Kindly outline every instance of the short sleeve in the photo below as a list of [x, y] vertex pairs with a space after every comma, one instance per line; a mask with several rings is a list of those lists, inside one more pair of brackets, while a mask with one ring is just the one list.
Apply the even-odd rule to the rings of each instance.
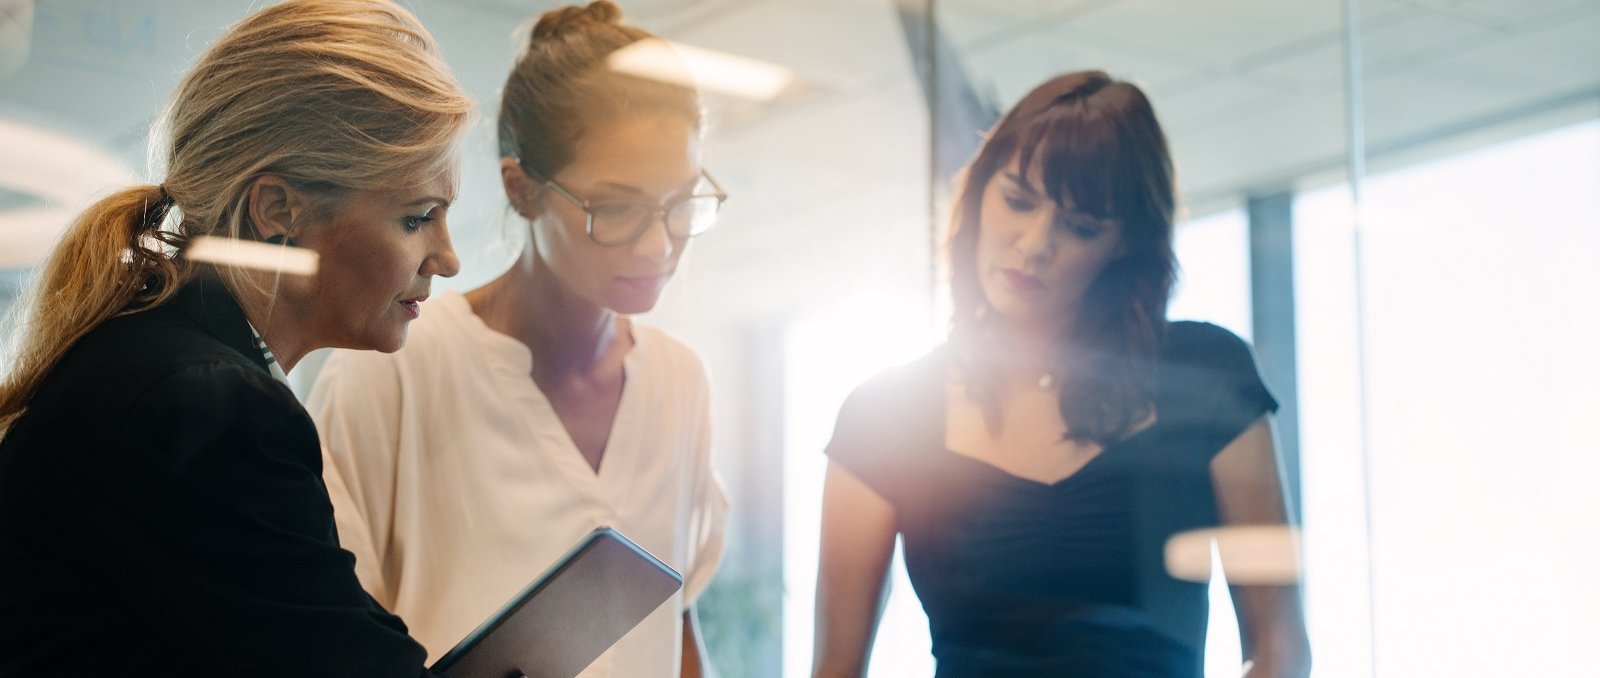
[[943, 393], [944, 364], [941, 351], [910, 364], [891, 368], [857, 387], [841, 406], [832, 436], [824, 452], [829, 459], [861, 480], [870, 488], [892, 504], [899, 506], [904, 498], [902, 488], [910, 471], [911, 453], [922, 440], [942, 440], [942, 429], [934, 431]]
[[1158, 403], [1158, 415], [1169, 423], [1189, 427], [1208, 439], [1212, 453], [1218, 452], [1260, 417], [1275, 412], [1279, 406], [1262, 377], [1253, 352], [1247, 343], [1226, 329], [1206, 323], [1180, 322], [1170, 326], [1162, 371], [1162, 402]]
[[711, 583], [725, 551], [726, 531], [730, 505], [728, 497], [716, 468], [713, 453], [713, 428], [709, 382], [700, 359], [685, 347], [686, 382], [694, 385], [694, 397], [689, 398], [689, 413], [690, 447], [694, 456], [691, 504], [686, 540], [693, 559], [684, 581], [684, 603], [691, 606]]

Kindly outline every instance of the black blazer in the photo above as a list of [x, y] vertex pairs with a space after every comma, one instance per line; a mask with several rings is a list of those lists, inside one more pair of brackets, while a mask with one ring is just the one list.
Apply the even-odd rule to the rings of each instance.
[[26, 411], [0, 441], [0, 676], [249, 676], [424, 677], [425, 651], [409, 637], [402, 622], [372, 601], [353, 574], [354, 557], [337, 545], [332, 508], [323, 484], [319, 441], [312, 422], [289, 389], [271, 377], [239, 305], [212, 272], [187, 283], [166, 305], [108, 321], [81, 339], [47, 377]]

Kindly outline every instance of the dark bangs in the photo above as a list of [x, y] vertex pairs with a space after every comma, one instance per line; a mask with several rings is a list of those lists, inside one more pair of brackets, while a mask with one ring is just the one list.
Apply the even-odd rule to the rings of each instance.
[[1059, 205], [1071, 204], [1075, 210], [1103, 219], [1116, 218], [1119, 214], [1114, 196], [1119, 177], [1125, 173], [1126, 154], [1113, 124], [1080, 97], [1052, 106], [1019, 131], [1016, 141], [1019, 169], [1030, 182], [1043, 182], [1036, 185]]
[[1020, 168], [1030, 174], [1036, 170], [1042, 189], [1060, 205], [1070, 198], [1076, 210], [1101, 219], [1116, 219], [1133, 231], [1135, 240], [1166, 240], [1157, 234], [1170, 229], [1175, 206], [1173, 169], [1166, 141], [1144, 94], [1130, 84], [1100, 77], [1081, 79], [1063, 92], [1054, 92], [1021, 102], [1034, 112], [1015, 128], [1006, 146], [1016, 149]]

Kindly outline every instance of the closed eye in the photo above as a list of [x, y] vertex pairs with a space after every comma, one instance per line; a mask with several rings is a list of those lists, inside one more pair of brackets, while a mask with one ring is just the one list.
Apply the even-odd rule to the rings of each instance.
[[1034, 200], [1006, 193], [1002, 195], [1008, 207], [1012, 210], [1019, 213], [1026, 213], [1031, 212], [1039, 206]]
[[1085, 218], [1068, 218], [1060, 220], [1057, 225], [1060, 230], [1067, 232], [1083, 240], [1091, 240], [1098, 237], [1105, 232], [1105, 228], [1091, 219]]

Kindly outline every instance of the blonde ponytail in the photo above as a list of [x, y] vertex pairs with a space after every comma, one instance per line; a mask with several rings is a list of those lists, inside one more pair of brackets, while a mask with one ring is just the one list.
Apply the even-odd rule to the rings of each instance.
[[158, 284], [161, 279], [176, 279], [176, 266], [168, 254], [157, 250], [161, 241], [151, 237], [159, 228], [172, 204], [160, 187], [153, 185], [124, 189], [98, 201], [80, 215], [63, 236], [16, 307], [12, 325], [19, 349], [5, 380], [0, 383], [0, 431], [4, 431], [20, 413], [46, 373], [78, 339], [110, 317], [160, 303], [174, 286]]

